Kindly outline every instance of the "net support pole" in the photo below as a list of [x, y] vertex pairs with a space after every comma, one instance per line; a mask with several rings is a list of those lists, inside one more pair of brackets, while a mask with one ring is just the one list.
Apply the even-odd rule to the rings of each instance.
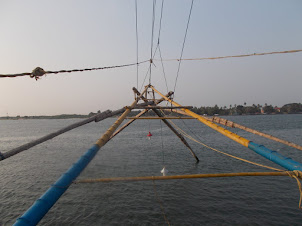
[[[67, 190], [71, 184], [80, 174], [86, 167], [94, 157], [102, 146], [104, 146], [109, 140], [112, 134], [127, 116], [130, 112], [132, 107], [136, 105], [139, 99], [139, 98], [133, 102], [131, 106], [127, 108], [124, 112], [96, 143], [71, 167], [32, 205], [20, 218], [18, 218], [14, 225], [17, 226], [32, 226], [38, 224], [39, 222], [63, 194]], [[142, 95], [146, 92], [146, 88], [142, 94]]]
[[[188, 143], [182, 135], [165, 119], [161, 119], [166, 125], [169, 129], [170, 128], [181, 141], [189, 150], [194, 158], [195, 158], [197, 163], [200, 161]], [[163, 115], [160, 111], [156, 109], [152, 109], [159, 117], [163, 117]], [[138, 95], [140, 95], [139, 91], [138, 90], [134, 88], [134, 92]], [[142, 100], [146, 102], [147, 102], [147, 100], [146, 98], [142, 96]], [[166, 95], [165, 98], [167, 98], [170, 96]]]
[[[112, 139], [114, 137], [122, 131], [136, 120], [137, 119], [132, 119], [129, 121], [120, 128], [112, 135], [110, 139]], [[143, 115], [149, 111], [149, 109], [145, 109], [135, 116], [135, 117], [139, 117]], [[165, 100], [166, 99], [162, 98], [154, 102], [154, 104], [158, 104]], [[166, 95], [168, 97], [172, 95], [174, 93], [170, 92]]]

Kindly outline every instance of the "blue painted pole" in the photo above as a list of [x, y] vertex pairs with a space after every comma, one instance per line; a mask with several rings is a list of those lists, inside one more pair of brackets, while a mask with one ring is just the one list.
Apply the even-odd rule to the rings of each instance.
[[[134, 108], [139, 100], [146, 92], [149, 87], [150, 86], [146, 86], [144, 90], [140, 96], [132, 103], [130, 107], [127, 107], [125, 111], [96, 143], [96, 144], [91, 147], [71, 168], [56, 181], [54, 185], [53, 185], [15, 222], [14, 226], [32, 226], [37, 224], [44, 216], [61, 196], [69, 187], [70, 185], [79, 175], [86, 167], [94, 157], [101, 147], [105, 145], [109, 141], [112, 134], [118, 127], [130, 112], [132, 108]], [[152, 104], [150, 102], [142, 104], [145, 105]]]
[[19, 218], [17, 220], [14, 225], [17, 226], [33, 226], [37, 224], [61, 196], [69, 187], [71, 184], [85, 168], [94, 157], [100, 148], [98, 145], [93, 145], [77, 162], [50, 187], [24, 214]]
[[248, 147], [255, 152], [260, 155], [268, 159], [285, 168], [290, 171], [297, 170], [302, 171], [302, 164], [280, 154], [275, 151], [269, 149], [262, 145], [257, 144], [253, 142], [249, 142], [249, 143]]

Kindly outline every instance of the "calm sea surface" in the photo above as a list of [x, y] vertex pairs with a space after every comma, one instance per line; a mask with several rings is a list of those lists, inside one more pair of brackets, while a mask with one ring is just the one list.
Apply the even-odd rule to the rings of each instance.
[[[296, 181], [288, 177], [252, 177], [248, 178], [220, 178], [160, 181], [155, 182], [157, 192], [163, 204], [164, 210], [171, 225], [302, 225], [302, 211], [298, 209], [299, 195]], [[78, 179], [94, 178], [161, 175], [160, 172], [165, 164], [169, 175], [184, 174], [263, 171], [269, 170], [233, 159], [215, 152], [188, 140], [200, 160], [199, 164], [195, 164], [195, 160], [184, 146], [172, 132], [158, 121], [152, 120], [138, 120], [104, 146]], [[0, 162], [0, 225], [12, 225], [33, 203], [37, 199], [106, 131], [115, 119], [108, 119], [102, 122], [89, 124], [69, 132], [5, 160]], [[152, 180], [142, 182], [121, 182], [72, 185], [39, 224], [41, 225], [166, 225], [160, 206], [155, 196]], [[78, 119], [60, 120], [0, 120], [0, 151], [6, 151], [78, 121]], [[302, 115], [266, 115], [262, 116], [234, 116], [225, 118], [293, 142], [302, 145]], [[174, 120], [177, 125], [193, 136], [198, 136], [201, 141], [219, 150], [253, 161], [275, 167], [280, 167], [225, 137], [196, 121], [191, 120], [181, 121]], [[292, 158], [302, 163], [302, 152], [278, 143], [235, 129], [231, 130], [236, 133]], [[153, 135], [151, 141], [145, 138], [150, 128]]]

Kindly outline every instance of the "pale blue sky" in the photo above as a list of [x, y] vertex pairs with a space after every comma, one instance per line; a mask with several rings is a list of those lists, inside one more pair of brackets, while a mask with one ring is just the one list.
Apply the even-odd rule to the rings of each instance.
[[[54, 70], [109, 66], [136, 62], [135, 17], [135, 0], [97, 0], [93, 1], [59, 0], [48, 1], [44, 0], [0, 0], [0, 74], [28, 72], [39, 66], [47, 70]], [[207, 57], [302, 49], [302, 0], [195, 0], [183, 58]], [[248, 105], [266, 103], [279, 106], [292, 102], [302, 102], [302, 53], [296, 53], [209, 61], [183, 61], [181, 67], [175, 96], [175, 100], [184, 105], [205, 106], [226, 106], [247, 102]], [[126, 68], [67, 74], [49, 75], [37, 81], [28, 77], [20, 78], [0, 78], [0, 116], [11, 115], [50, 115], [66, 113], [78, 113], [87, 114], [92, 111], [111, 109], [116, 109], [129, 104], [133, 101], [132, 87], [136, 85], [136, 66]], [[187, 0], [165, 0], [161, 36], [161, 49], [164, 59], [179, 58], [191, 1]], [[138, 0], [139, 54], [140, 61], [150, 58], [152, 0]], [[152, 82], [155, 87], [166, 93], [160, 62], [156, 62], [156, 67], [152, 67]], [[170, 91], [174, 86], [178, 62], [164, 62]], [[157, 0], [154, 44], [157, 40], [161, 0]], [[139, 66], [139, 81], [140, 87], [146, 73], [148, 64]]]

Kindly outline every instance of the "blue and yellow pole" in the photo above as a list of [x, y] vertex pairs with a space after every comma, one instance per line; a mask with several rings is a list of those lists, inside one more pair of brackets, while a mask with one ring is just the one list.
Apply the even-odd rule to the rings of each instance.
[[144, 95], [148, 87], [147, 86], [140, 96], [133, 102], [131, 106], [124, 111], [124, 112], [106, 132], [79, 160], [50, 187], [21, 217], [17, 219], [14, 225], [17, 226], [33, 226], [37, 224], [44, 216], [68, 188], [71, 184], [87, 166], [97, 153], [101, 147], [105, 145], [109, 140], [111, 136], [118, 127], [127, 116], [130, 112], [132, 108], [136, 105], [141, 96]]
[[[297, 170], [302, 171], [302, 164], [293, 160], [290, 158], [283, 156], [275, 151], [271, 150], [267, 148], [262, 145], [257, 144], [226, 129], [223, 128], [195, 113], [187, 109], [183, 108], [181, 108], [182, 111], [191, 116], [195, 118], [204, 124], [233, 140], [242, 145], [249, 148], [250, 149], [266, 158], [287, 169], [288, 170]], [[166, 100], [174, 105], [178, 107], [181, 107], [181, 105], [170, 99], [166, 97], [152, 86], [150, 86], [153, 90]]]

